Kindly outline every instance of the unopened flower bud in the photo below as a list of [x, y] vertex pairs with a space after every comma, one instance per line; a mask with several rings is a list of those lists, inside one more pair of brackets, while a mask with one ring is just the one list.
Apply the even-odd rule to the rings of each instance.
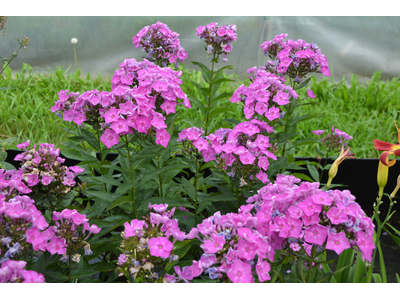
[[[389, 167], [385, 165], [380, 161], [379, 161], [377, 177], [377, 181], [379, 188], [378, 196], [380, 199], [383, 195], [383, 191], [385, 186], [386, 186], [388, 178], [388, 173]], [[397, 193], [397, 190], [396, 191]]]
[[396, 194], [400, 187], [400, 175], [399, 175], [397, 180], [397, 184], [395, 188], [391, 194], [390, 193], [390, 197], [391, 199], [395, 197]]

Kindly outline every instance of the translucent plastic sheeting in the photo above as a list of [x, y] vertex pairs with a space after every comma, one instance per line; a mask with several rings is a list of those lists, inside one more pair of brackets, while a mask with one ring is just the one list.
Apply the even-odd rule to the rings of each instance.
[[63, 65], [73, 71], [75, 63], [72, 38], [79, 39], [76, 45], [78, 68], [82, 69], [83, 77], [89, 71], [92, 76], [98, 74], [111, 77], [124, 59], [131, 58], [142, 60], [146, 53], [140, 48], [135, 49], [131, 39], [145, 26], [153, 24], [159, 21], [166, 24], [174, 31], [180, 34], [179, 38], [182, 46], [187, 52], [189, 57], [185, 62], [186, 67], [197, 69], [190, 61], [199, 61], [211, 67], [211, 58], [206, 56], [205, 43], [196, 36], [196, 27], [214, 22], [221, 24], [237, 24], [238, 41], [232, 43], [233, 49], [229, 55], [227, 63], [219, 62], [217, 68], [229, 64], [234, 65], [235, 69], [226, 73], [236, 73], [240, 78], [247, 77], [246, 70], [254, 66], [260, 66], [268, 62], [260, 47], [261, 42], [273, 39], [276, 34], [289, 33], [288, 39], [300, 39], [317, 44], [328, 59], [333, 77], [336, 81], [354, 74], [362, 78], [370, 78], [375, 71], [381, 70], [383, 78], [389, 79], [400, 75], [400, 43], [399, 39], [400, 17], [225, 17], [145, 17], [14, 17], [10, 16], [6, 24], [6, 36], [0, 36], [0, 56], [9, 57], [18, 47], [17, 38], [28, 36], [31, 40], [28, 51], [20, 50], [18, 57], [12, 62], [11, 67], [14, 71], [19, 71], [23, 63], [28, 63], [38, 72], [45, 72]]

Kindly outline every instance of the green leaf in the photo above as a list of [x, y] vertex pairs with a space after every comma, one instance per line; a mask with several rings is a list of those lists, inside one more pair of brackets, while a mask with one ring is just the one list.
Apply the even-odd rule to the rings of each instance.
[[57, 272], [46, 272], [46, 276], [49, 276], [62, 281], [64, 282], [69, 280], [69, 277], [61, 273]]
[[189, 80], [201, 93], [203, 95], [204, 99], [208, 99], [209, 95], [210, 95], [210, 91], [207, 89], [202, 87], [202, 86], [195, 82], [191, 80]]
[[304, 87], [308, 84], [311, 79], [311, 77], [309, 78], [304, 81], [298, 86], [293, 89], [298, 90]]
[[291, 126], [307, 120], [323, 116], [326, 114], [316, 113], [315, 114], [311, 114], [299, 116], [291, 119], [289, 126]]
[[278, 278], [281, 283], [285, 283], [282, 273], [278, 270], [274, 269], [271, 269], [271, 271], [273, 271]]
[[373, 273], [372, 276], [376, 284], [377, 283], [382, 283], [382, 278], [379, 274]]
[[215, 75], [222, 71], [226, 69], [234, 69], [235, 67], [231, 65], [227, 65], [221, 68], [215, 72]]
[[105, 176], [97, 177], [99, 176], [95, 177], [96, 180], [101, 182], [104, 183], [111, 184], [116, 186], [120, 186], [121, 184], [122, 183], [117, 180], [109, 176]]
[[239, 124], [241, 122], [237, 120], [232, 118], [225, 118], [227, 119], [223, 119], [223, 121], [230, 123], [235, 126]]
[[292, 173], [289, 175], [292, 175], [300, 179], [305, 180], [310, 182], [314, 182], [315, 181], [308, 176], [304, 174], [300, 173]]
[[147, 173], [138, 181], [129, 182], [129, 183], [122, 185], [121, 186], [117, 188], [116, 192], [122, 194], [123, 194], [128, 190], [132, 189], [136, 189], [147, 183], [156, 176], [168, 170], [175, 169], [181, 169], [181, 170], [186, 166], [182, 165], [171, 165], [158, 169], [156, 169], [152, 171]]
[[232, 82], [236, 81], [228, 78], [221, 78], [214, 82], [212, 82], [213, 86], [219, 84], [226, 82]]
[[314, 181], [319, 182], [319, 173], [315, 166], [311, 165], [308, 161], [307, 163], [307, 168], [311, 176], [314, 180]]
[[181, 242], [179, 241], [177, 241], [174, 246], [174, 250], [173, 250], [175, 255], [178, 255], [179, 259], [183, 258], [192, 246], [194, 242], [194, 240], [185, 240]]
[[111, 193], [104, 191], [90, 190], [86, 190], [86, 192], [89, 196], [93, 196], [106, 201], [106, 202], [110, 203], [118, 199], [121, 195], [116, 193]]
[[111, 204], [107, 210], [108, 211], [115, 207], [120, 205], [124, 203], [129, 203], [134, 202], [134, 198], [133, 200], [131, 196], [123, 196], [119, 198], [116, 201]]
[[191, 97], [189, 97], [189, 100], [197, 106], [200, 110], [204, 118], [208, 117], [207, 116], [207, 112], [203, 103], [200, 101]]
[[217, 115], [221, 113], [228, 112], [234, 112], [235, 110], [231, 108], [227, 107], [218, 107], [214, 109], [213, 109], [210, 114], [210, 119], [211, 119]]
[[217, 102], [217, 101], [225, 98], [229, 98], [232, 97], [233, 93], [234, 92], [231, 92], [227, 93], [222, 93], [219, 95], [215, 97], [213, 97], [211, 103], [213, 103]]
[[211, 72], [204, 64], [197, 62], [192, 61], [193, 64], [199, 67], [200, 67], [204, 80], [209, 84], [211, 79]]
[[396, 273], [396, 277], [399, 284], [400, 282], [400, 278], [398, 274], [399, 273]]
[[100, 272], [96, 270], [86, 269], [81, 271], [80, 271], [76, 274], [70, 277], [73, 279], [77, 279], [86, 277], [95, 275], [96, 274]]

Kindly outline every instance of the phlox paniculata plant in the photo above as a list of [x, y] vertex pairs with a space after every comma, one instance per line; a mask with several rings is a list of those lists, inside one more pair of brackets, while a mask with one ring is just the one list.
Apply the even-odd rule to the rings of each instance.
[[123, 238], [120, 248], [122, 251], [118, 259], [118, 270], [120, 276], [125, 276], [137, 282], [163, 282], [164, 267], [167, 262], [175, 261], [179, 258], [174, 253], [174, 244], [178, 241], [182, 241], [186, 239], [186, 235], [178, 226], [178, 220], [173, 218], [176, 209], [167, 210], [168, 204], [153, 205], [149, 203], [148, 208], [153, 211], [142, 220], [135, 219], [124, 224], [125, 228], [121, 234]]

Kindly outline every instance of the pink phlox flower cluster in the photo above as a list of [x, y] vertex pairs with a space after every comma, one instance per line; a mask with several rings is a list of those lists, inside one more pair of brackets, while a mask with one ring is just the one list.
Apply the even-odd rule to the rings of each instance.
[[44, 283], [45, 279], [43, 275], [32, 270], [25, 270], [25, 265], [26, 267], [27, 262], [23, 261], [9, 260], [2, 263], [0, 269], [0, 283]]
[[289, 238], [292, 243], [302, 244], [306, 251], [311, 251], [311, 245], [323, 246], [339, 254], [344, 250], [351, 247], [361, 252], [363, 259], [371, 261], [374, 247], [372, 240], [374, 226], [370, 218], [366, 217], [365, 213], [348, 190], [342, 191], [337, 190], [323, 191], [319, 189], [319, 183], [301, 182], [299, 186], [300, 179], [293, 176], [288, 176], [279, 174], [274, 184], [269, 184], [259, 190], [258, 194], [248, 199], [248, 203], [254, 203], [260, 227], [259, 231], [268, 236], [271, 246], [275, 249], [279, 249], [285, 245], [285, 239]]
[[[214, 160], [232, 176], [236, 175], [242, 178], [246, 181], [252, 180], [256, 181], [259, 180], [266, 184], [269, 180], [266, 172], [269, 165], [269, 159], [277, 160], [276, 156], [268, 150], [271, 146], [267, 134], [274, 132], [273, 128], [265, 122], [255, 119], [250, 121], [243, 122], [237, 125], [232, 129], [222, 128], [207, 136], [203, 136], [204, 131], [195, 127], [184, 129], [179, 135], [178, 141], [182, 141], [185, 145], [186, 141], [190, 143], [189, 147], [197, 149], [202, 155], [205, 162]], [[248, 170], [249, 166], [253, 166], [252, 170]], [[247, 171], [243, 171], [245, 167]]]
[[50, 189], [55, 193], [67, 193], [76, 185], [75, 178], [77, 174], [84, 172], [84, 169], [76, 166], [71, 168], [62, 165], [66, 160], [60, 156], [60, 149], [56, 148], [53, 144], [41, 143], [38, 150], [35, 145], [28, 150], [29, 141], [16, 146], [20, 148], [24, 148], [26, 152], [16, 155], [14, 160], [22, 162], [20, 169], [23, 173], [21, 185], [22, 184], [32, 187], [39, 185], [45, 186]]
[[331, 133], [327, 134], [325, 138], [321, 136], [325, 133], [325, 130], [318, 130], [312, 131], [314, 134], [318, 136], [320, 141], [330, 150], [336, 149], [336, 150], [340, 151], [342, 144], [345, 148], [347, 145], [347, 141], [348, 141], [354, 138], [353, 137], [343, 131], [340, 130], [336, 128], [332, 125], [331, 129]]
[[[190, 101], [180, 87], [182, 71], [175, 71], [170, 68], [162, 68], [146, 60], [142, 63], [133, 59], [122, 62], [121, 69], [116, 71], [112, 80], [112, 92], [88, 91], [79, 96], [73, 93], [67, 95], [68, 91], [60, 91], [59, 99], [52, 108], [52, 112], [63, 111], [64, 121], [72, 121], [80, 125], [85, 121], [99, 123], [105, 131], [101, 138], [102, 143], [109, 148], [118, 143], [121, 136], [135, 132], [148, 134], [152, 132], [156, 132], [156, 143], [167, 148], [170, 136], [166, 129], [165, 116], [171, 113], [176, 113], [177, 100], [182, 98], [184, 107], [190, 108]], [[80, 116], [78, 121], [77, 116]]]
[[[40, 234], [42, 229], [43, 230], [49, 226], [44, 217], [34, 204], [35, 201], [25, 195], [12, 198], [7, 201], [4, 195], [0, 193], [0, 256], [0, 262], [8, 260], [20, 255], [22, 255], [21, 251], [29, 249], [28, 244], [32, 244], [34, 250], [36, 250], [36, 242], [30, 235], [31, 231]], [[43, 239], [39, 239], [38, 243], [42, 243]]]
[[244, 101], [244, 113], [246, 119], [252, 119], [255, 113], [259, 115], [264, 116], [270, 121], [284, 117], [283, 116], [283, 111], [281, 111], [280, 106], [288, 104], [291, 97], [297, 99], [298, 95], [294, 89], [284, 84], [282, 78], [264, 70], [255, 67], [248, 70], [248, 73], [252, 74], [251, 78], [252, 82], [248, 87], [242, 85], [237, 88], [233, 94], [230, 100], [234, 103], [241, 101]]
[[269, 273], [270, 269], [269, 261], [273, 261], [275, 252], [269, 244], [267, 240], [257, 229], [258, 221], [256, 217], [247, 212], [231, 213], [223, 215], [218, 212], [206, 219], [189, 233], [187, 238], [198, 238], [201, 242], [201, 247], [204, 252], [199, 261], [194, 261], [191, 266], [183, 267], [181, 272], [180, 268], [175, 268], [176, 275], [166, 277], [167, 282], [176, 282], [182, 280], [186, 282], [203, 274], [208, 274], [210, 279], [228, 279], [235, 283], [252, 283], [257, 276], [260, 283], [270, 279]]
[[135, 48], [142, 47], [147, 54], [146, 58], [157, 61], [161, 60], [163, 66], [174, 63], [178, 66], [179, 62], [184, 64], [184, 60], [188, 57], [188, 55], [184, 48], [180, 46], [179, 36], [180, 35], [173, 31], [165, 24], [158, 21], [150, 26], [144, 27], [132, 40], [132, 42], [135, 46]]
[[236, 33], [237, 29], [236, 25], [223, 25], [217, 27], [218, 23], [211, 23], [205, 26], [199, 26], [196, 30], [196, 34], [200, 39], [204, 39], [207, 45], [206, 49], [208, 55], [215, 54], [220, 55], [222, 53], [223, 57], [222, 61], [224, 62], [228, 61], [227, 56], [232, 50], [232, 42], [237, 40], [237, 35]]
[[121, 246], [123, 253], [119, 256], [118, 261], [120, 276], [129, 272], [135, 278], [144, 274], [149, 275], [152, 282], [158, 282], [159, 278], [157, 273], [153, 269], [154, 267], [164, 263], [166, 259], [173, 261], [177, 260], [178, 256], [173, 254], [173, 247], [177, 240], [182, 241], [186, 239], [186, 234], [179, 229], [178, 220], [173, 218], [175, 211], [175, 207], [167, 211], [168, 204], [153, 204], [149, 203], [150, 215], [145, 217], [143, 221], [135, 219], [124, 224], [125, 229], [122, 234], [123, 239]]
[[291, 40], [283, 41], [287, 36], [287, 34], [279, 34], [271, 41], [266, 41], [259, 46], [263, 49], [265, 56], [271, 58], [266, 65], [267, 70], [276, 73], [284, 75], [286, 74], [290, 77], [295, 79], [299, 84], [306, 74], [313, 72], [321, 73], [325, 76], [330, 76], [329, 64], [327, 59], [321, 52], [318, 46], [314, 43], [307, 43], [300, 39], [296, 41]]

